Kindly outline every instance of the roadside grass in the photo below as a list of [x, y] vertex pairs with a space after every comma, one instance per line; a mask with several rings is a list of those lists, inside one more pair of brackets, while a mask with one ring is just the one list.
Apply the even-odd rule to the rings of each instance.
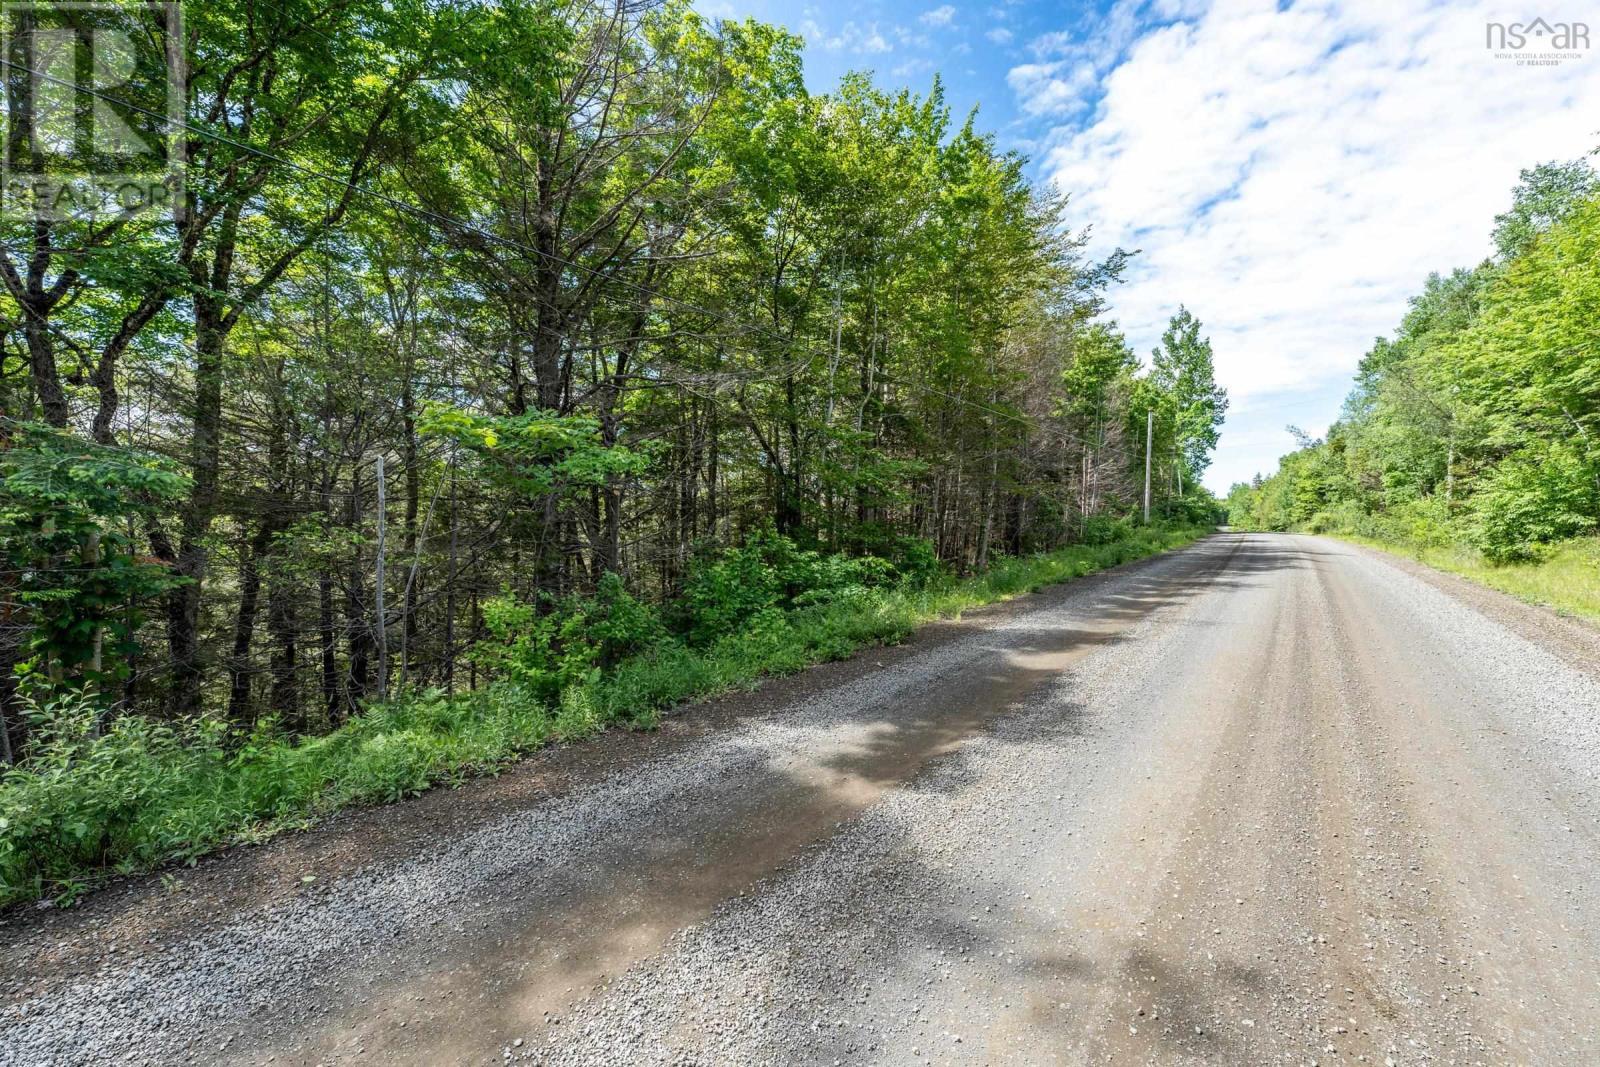
[[671, 639], [563, 690], [557, 701], [542, 700], [514, 684], [499, 681], [471, 693], [411, 692], [374, 706], [321, 738], [290, 739], [267, 725], [242, 741], [214, 721], [182, 729], [129, 715], [98, 734], [92, 707], [54, 705], [38, 721], [49, 726], [29, 762], [0, 776], [0, 906], [47, 897], [64, 906], [109, 877], [185, 861], [233, 844], [257, 842], [347, 806], [391, 801], [496, 770], [547, 743], [579, 741], [611, 726], [653, 729], [665, 708], [757, 685], [763, 677], [792, 673], [815, 663], [846, 658], [864, 646], [899, 643], [920, 625], [1190, 543], [1210, 530], [1196, 525], [1136, 528], [1106, 544], [1073, 546], [1053, 553], [1001, 560], [984, 573], [967, 579], [942, 578], [926, 585], [857, 590], [826, 603], [761, 614], [745, 628], [701, 649]]
[[1558, 612], [1600, 623], [1600, 537], [1582, 537], [1550, 545], [1537, 560], [1498, 564], [1489, 562], [1481, 553], [1467, 546], [1404, 544], [1344, 533], [1332, 534], [1340, 539], [1409, 557], [1435, 569], [1451, 573], [1508, 594], [1526, 602], [1554, 609]]

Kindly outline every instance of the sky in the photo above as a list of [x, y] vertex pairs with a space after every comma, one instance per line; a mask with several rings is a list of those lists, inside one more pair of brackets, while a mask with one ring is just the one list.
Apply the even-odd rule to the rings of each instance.
[[[1547, 160], [1581, 158], [1600, 147], [1600, 53], [1580, 48], [1555, 65], [1533, 65], [1487, 47], [1487, 23], [1534, 15], [1467, 2], [1288, 0], [1130, 0], [1078, 5], [1027, 0], [818, 0], [802, 5], [762, 0], [698, 0], [705, 15], [777, 22], [805, 38], [808, 86], [824, 93], [848, 70], [871, 70], [880, 85], [925, 90], [938, 71], [957, 117], [978, 106], [980, 127], [1029, 157], [1032, 177], [1068, 195], [1071, 226], [1091, 229], [1090, 253], [1139, 249], [1123, 283], [1110, 292], [1111, 315], [1145, 357], [1181, 303], [1206, 325], [1232, 407], [1206, 483], [1215, 491], [1275, 468], [1277, 457], [1293, 448], [1288, 424], [1320, 436], [1337, 416], [1358, 361], [1376, 337], [1390, 334], [1430, 272], [1473, 266], [1489, 253], [1493, 217], [1507, 207], [1521, 170]], [[1536, 12], [1551, 22], [1587, 21], [1600, 38], [1600, 9], [1566, 0]]]

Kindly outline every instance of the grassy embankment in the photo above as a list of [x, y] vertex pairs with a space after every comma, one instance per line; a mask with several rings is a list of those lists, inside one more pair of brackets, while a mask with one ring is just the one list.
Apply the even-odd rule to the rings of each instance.
[[610, 726], [650, 729], [671, 705], [753, 686], [764, 676], [792, 673], [812, 664], [846, 657], [864, 646], [899, 642], [921, 624], [1190, 543], [1208, 530], [1197, 526], [1136, 528], [1109, 544], [1075, 546], [1054, 553], [1002, 560], [980, 576], [877, 589], [789, 611], [701, 648], [671, 639], [565, 690], [557, 702], [535, 699], [514, 685], [500, 682], [466, 694], [416, 693], [373, 707], [326, 736], [298, 740], [263, 731], [242, 741], [214, 723], [183, 731], [133, 716], [117, 720], [101, 737], [88, 727], [93, 711], [52, 708], [52, 720], [69, 724], [24, 765], [0, 778], [0, 906], [47, 896], [66, 903], [108, 876], [138, 872], [240, 843], [256, 842], [345, 806], [388, 801], [492, 771], [546, 743], [579, 741]]

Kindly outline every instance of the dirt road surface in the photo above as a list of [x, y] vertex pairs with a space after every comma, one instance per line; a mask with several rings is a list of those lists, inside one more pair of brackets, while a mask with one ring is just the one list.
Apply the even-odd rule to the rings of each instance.
[[1190, 548], [927, 629], [914, 640], [682, 713], [662, 731], [541, 754], [500, 779], [333, 821], [328, 827], [102, 894], [70, 913], [15, 912], [0, 929], [0, 1064], [891, 1063], [1600, 1064], [1600, 644], [1593, 630], [1326, 538], [1221, 533]]

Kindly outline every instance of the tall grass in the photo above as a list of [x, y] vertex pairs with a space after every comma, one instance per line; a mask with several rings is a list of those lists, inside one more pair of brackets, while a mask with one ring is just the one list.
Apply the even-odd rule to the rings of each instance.
[[65, 904], [104, 878], [186, 860], [231, 844], [256, 841], [349, 805], [390, 801], [495, 769], [547, 743], [578, 741], [612, 725], [648, 730], [673, 704], [754, 686], [764, 676], [792, 673], [812, 664], [847, 657], [864, 646], [899, 642], [921, 624], [1189, 543], [1206, 531], [1198, 527], [1136, 528], [1108, 544], [1075, 546], [1054, 553], [1002, 560], [980, 576], [878, 590], [860, 589], [824, 604], [764, 613], [743, 629], [701, 649], [671, 640], [565, 689], [554, 703], [504, 681], [464, 695], [417, 691], [372, 707], [325, 737], [290, 740], [266, 727], [240, 742], [215, 722], [180, 730], [130, 715], [97, 735], [93, 708], [71, 705], [40, 709], [38, 743], [28, 762], [0, 777], [0, 906], [47, 896]]

